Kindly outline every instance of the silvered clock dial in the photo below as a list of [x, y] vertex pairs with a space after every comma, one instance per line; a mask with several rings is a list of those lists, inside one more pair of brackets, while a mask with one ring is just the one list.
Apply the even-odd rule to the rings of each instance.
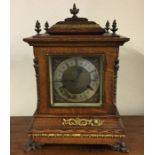
[[87, 56], [81, 57], [83, 56], [74, 56], [66, 57], [60, 56], [62, 57], [55, 57], [51, 58], [53, 63], [51, 63], [51, 65], [53, 69], [49, 69], [53, 71], [52, 82], [54, 98], [55, 103], [65, 103], [65, 102], [69, 105], [73, 104], [76, 105], [85, 105], [84, 103], [100, 103], [101, 86], [100, 85], [102, 80], [100, 75], [101, 69], [101, 61], [100, 57]]

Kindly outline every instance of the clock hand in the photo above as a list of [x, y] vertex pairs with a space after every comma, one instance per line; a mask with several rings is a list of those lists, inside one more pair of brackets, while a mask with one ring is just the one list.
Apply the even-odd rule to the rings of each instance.
[[77, 71], [77, 73], [75, 81], [78, 81], [79, 78], [81, 73], [82, 73], [82, 69], [80, 68], [78, 68]]

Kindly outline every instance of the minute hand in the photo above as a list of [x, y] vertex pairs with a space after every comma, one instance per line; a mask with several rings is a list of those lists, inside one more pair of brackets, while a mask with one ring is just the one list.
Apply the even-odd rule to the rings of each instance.
[[77, 70], [77, 75], [75, 79], [75, 81], [78, 81], [81, 73], [82, 73], [82, 69], [80, 68], [78, 69]]

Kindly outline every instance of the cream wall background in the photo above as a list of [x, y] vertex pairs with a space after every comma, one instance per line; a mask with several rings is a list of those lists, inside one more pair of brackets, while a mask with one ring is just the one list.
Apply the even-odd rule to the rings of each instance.
[[33, 49], [21, 40], [24, 38], [35, 34], [34, 29], [34, 25], [37, 19], [41, 22], [42, 27], [47, 19], [51, 26], [58, 21], [63, 20], [67, 17], [71, 16], [69, 10], [75, 2], [80, 10], [79, 16], [87, 17], [90, 20], [96, 21], [99, 24], [104, 27], [105, 23], [108, 18], [112, 23], [113, 19], [117, 19], [119, 29], [118, 33], [127, 36], [131, 38], [131, 41], [127, 43], [122, 47], [120, 49], [120, 69], [118, 73], [118, 80], [117, 103], [119, 110], [122, 115], [143, 115], [143, 88], [143, 66], [144, 62], [143, 57], [144, 57], [143, 50], [143, 38], [144, 40], [143, 31], [143, 0], [116, 0], [112, 1], [102, 0], [11, 0], [11, 116], [17, 116], [32, 115], [35, 110], [36, 106], [36, 86], [35, 75], [33, 67]]

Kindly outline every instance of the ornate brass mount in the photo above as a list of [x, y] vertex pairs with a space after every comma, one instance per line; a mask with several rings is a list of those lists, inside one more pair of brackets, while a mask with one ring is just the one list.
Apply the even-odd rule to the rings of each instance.
[[72, 137], [75, 138], [82, 138], [80, 137], [87, 138], [125, 138], [125, 135], [123, 134], [79, 134], [81, 133], [77, 134], [79, 133], [67, 134], [63, 133], [63, 134], [61, 133], [57, 134], [59, 133], [55, 134], [49, 133], [50, 134], [46, 133], [33, 133], [28, 135], [33, 138], [38, 137], [46, 137], [51, 138], [55, 137], [53, 138], [60, 137], [64, 137], [62, 138], [66, 137], [69, 138], [67, 137], [72, 138]]
[[62, 123], [63, 126], [102, 126], [104, 121], [100, 119], [92, 119], [78, 118], [68, 118], [70, 119], [63, 118]]

